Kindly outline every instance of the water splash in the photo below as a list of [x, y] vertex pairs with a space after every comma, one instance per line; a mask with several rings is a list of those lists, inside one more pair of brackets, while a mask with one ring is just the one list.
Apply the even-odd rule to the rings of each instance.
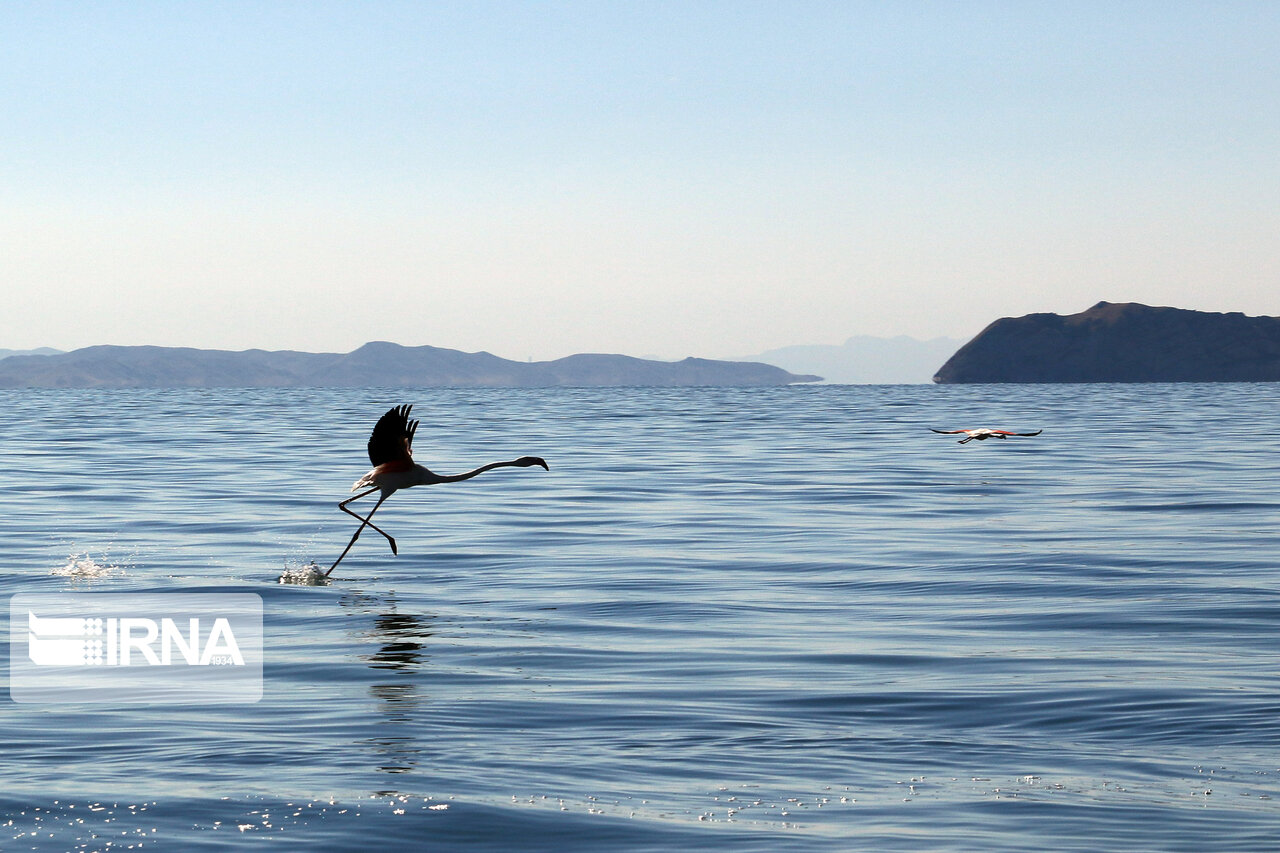
[[315, 586], [329, 585], [329, 581], [321, 567], [313, 561], [303, 565], [286, 566], [278, 579], [278, 583], [285, 584]]
[[94, 579], [119, 576], [124, 574], [124, 569], [120, 566], [109, 563], [105, 555], [101, 558], [103, 562], [99, 562], [87, 553], [80, 554], [74, 553], [67, 558], [66, 565], [52, 569], [49, 574], [80, 579]]

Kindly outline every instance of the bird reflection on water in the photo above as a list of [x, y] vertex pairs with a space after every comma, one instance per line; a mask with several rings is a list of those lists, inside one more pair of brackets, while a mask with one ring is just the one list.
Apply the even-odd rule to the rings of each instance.
[[357, 741], [357, 745], [366, 746], [375, 756], [373, 764], [381, 773], [399, 774], [413, 771], [421, 762], [425, 746], [419, 726], [420, 712], [429, 699], [420, 692], [419, 680], [407, 677], [428, 661], [427, 641], [436, 633], [427, 619], [419, 614], [397, 612], [397, 599], [376, 600], [369, 596], [354, 594], [345, 602], [365, 618], [372, 615], [372, 623], [363, 635], [374, 642], [376, 648], [361, 657], [372, 670], [384, 673], [383, 677], [368, 686], [380, 724], [374, 736]]
[[408, 670], [415, 668], [425, 660], [424, 641], [434, 634], [421, 616], [390, 612], [376, 616], [371, 635], [385, 641], [376, 652], [366, 657], [372, 667], [382, 669]]

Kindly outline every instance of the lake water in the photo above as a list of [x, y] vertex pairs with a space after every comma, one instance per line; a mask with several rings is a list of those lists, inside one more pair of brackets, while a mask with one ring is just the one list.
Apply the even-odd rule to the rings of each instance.
[[[259, 846], [313, 850], [1260, 850], [1280, 847], [1280, 384], [1053, 386], [813, 386], [767, 389], [705, 389], [8, 391], [3, 401], [0, 592], [257, 593], [264, 601], [264, 682], [261, 702], [225, 706], [1, 703], [0, 850], [227, 850]], [[374, 517], [399, 543], [399, 557], [367, 531], [325, 587], [278, 583], [283, 572], [334, 561], [355, 527], [335, 506], [368, 466], [363, 446], [378, 415], [397, 402], [415, 403], [417, 460], [442, 473], [527, 454], [544, 455], [552, 470], [503, 468], [469, 481], [397, 492]], [[1044, 429], [1040, 437], [960, 444], [927, 428]]]

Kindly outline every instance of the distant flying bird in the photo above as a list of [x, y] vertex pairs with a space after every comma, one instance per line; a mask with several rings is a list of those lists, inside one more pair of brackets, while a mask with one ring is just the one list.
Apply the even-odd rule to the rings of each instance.
[[[468, 472], [455, 475], [439, 475], [412, 461], [411, 446], [419, 421], [408, 419], [412, 405], [404, 405], [390, 409], [381, 416], [373, 430], [367, 446], [370, 460], [375, 467], [353, 484], [352, 491], [366, 490], [338, 504], [339, 508], [362, 522], [340, 556], [325, 574], [326, 578], [346, 555], [367, 525], [388, 539], [393, 554], [398, 553], [394, 538], [371, 522], [372, 516], [386, 499], [397, 490], [422, 485], [463, 481], [495, 468], [508, 466], [523, 467], [539, 466], [549, 471], [547, 463], [539, 457], [526, 456], [514, 460], [487, 464]], [[362, 516], [348, 508], [348, 504], [370, 494], [378, 490], [382, 493], [368, 516]]]
[[989, 438], [1005, 439], [1010, 436], [1028, 437], [1039, 435], [1043, 430], [1027, 433], [1020, 433], [1009, 431], [984, 428], [979, 429], [942, 431], [930, 428], [934, 432], [940, 434], [966, 434], [966, 438], [959, 440], [961, 444], [974, 440], [983, 441]]

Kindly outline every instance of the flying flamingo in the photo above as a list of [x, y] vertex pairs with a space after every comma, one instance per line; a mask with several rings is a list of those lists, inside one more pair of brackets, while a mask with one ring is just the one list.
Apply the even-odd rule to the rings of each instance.
[[[339, 508], [361, 521], [346, 548], [325, 574], [326, 578], [350, 550], [365, 527], [370, 527], [388, 539], [393, 554], [398, 553], [395, 539], [370, 521], [372, 516], [386, 499], [397, 490], [422, 485], [463, 481], [495, 468], [508, 466], [523, 467], [540, 466], [549, 471], [546, 461], [538, 457], [526, 456], [514, 460], [487, 464], [468, 472], [454, 475], [439, 475], [413, 461], [411, 453], [412, 440], [419, 424], [419, 420], [408, 420], [412, 405], [403, 405], [391, 409], [381, 416], [373, 430], [367, 446], [370, 460], [375, 467], [353, 484], [352, 491], [365, 490], [338, 504]], [[348, 504], [374, 492], [381, 491], [380, 497], [368, 515], [363, 517], [348, 508]]]
[[1021, 433], [1009, 431], [984, 428], [976, 429], [943, 431], [930, 428], [933, 432], [941, 434], [966, 434], [967, 438], [961, 439], [958, 443], [963, 444], [973, 440], [983, 441], [989, 438], [998, 438], [1003, 440], [1010, 436], [1028, 437], [1039, 435], [1043, 430], [1027, 433]]

